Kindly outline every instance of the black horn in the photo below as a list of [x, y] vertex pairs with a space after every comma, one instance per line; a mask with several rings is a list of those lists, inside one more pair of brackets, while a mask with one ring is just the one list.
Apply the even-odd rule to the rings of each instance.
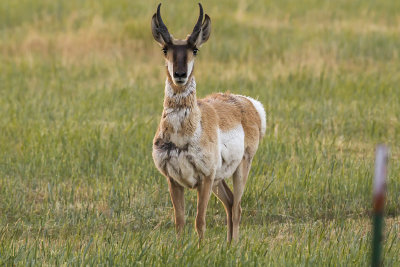
[[200, 12], [198, 20], [194, 28], [192, 33], [188, 39], [188, 42], [193, 45], [195, 44], [198, 37], [201, 31], [201, 29], [203, 18], [203, 9], [201, 3], [197, 3], [199, 4]]
[[157, 15], [158, 29], [157, 29], [166, 43], [171, 43], [171, 38], [168, 30], [161, 17], [160, 12], [160, 8], [161, 4], [160, 2], [157, 8]]

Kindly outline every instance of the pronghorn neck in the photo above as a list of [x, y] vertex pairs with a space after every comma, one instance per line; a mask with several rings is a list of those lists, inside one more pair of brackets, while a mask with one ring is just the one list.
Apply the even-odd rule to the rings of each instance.
[[196, 83], [194, 77], [192, 76], [185, 86], [181, 90], [177, 92], [174, 85], [169, 78], [166, 79], [165, 88], [164, 107], [164, 111], [170, 110], [189, 109], [193, 111], [199, 109], [197, 108], [196, 89]]
[[182, 89], [178, 94], [172, 86], [169, 80], [167, 78], [165, 89], [164, 108], [162, 118], [163, 131], [165, 136], [169, 136], [168, 139], [178, 146], [183, 146], [187, 144], [187, 139], [183, 136], [189, 137], [193, 136], [200, 123], [201, 113], [197, 103], [196, 94], [196, 84], [193, 76]]

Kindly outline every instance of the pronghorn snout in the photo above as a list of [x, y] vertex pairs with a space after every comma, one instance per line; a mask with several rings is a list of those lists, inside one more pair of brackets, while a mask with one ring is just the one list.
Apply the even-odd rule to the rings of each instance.
[[[188, 80], [188, 75], [187, 71], [182, 71], [183, 70], [179, 71], [174, 71], [173, 74], [173, 79], [175, 84], [180, 85], [180, 86], [185, 85]], [[189, 74], [190, 76], [190, 73]]]
[[187, 77], [187, 73], [185, 72], [174, 72], [174, 78], [186, 78]]

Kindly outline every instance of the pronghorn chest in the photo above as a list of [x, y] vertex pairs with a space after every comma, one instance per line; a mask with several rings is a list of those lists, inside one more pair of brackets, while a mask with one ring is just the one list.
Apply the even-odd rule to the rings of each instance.
[[167, 109], [164, 111], [165, 115], [165, 121], [163, 129], [165, 137], [168, 140], [178, 147], [183, 147], [187, 145], [190, 141], [194, 141], [193, 135], [197, 127], [194, 122], [192, 122], [193, 118], [193, 114], [191, 112], [190, 108], [186, 108], [174, 109]]
[[196, 121], [196, 116], [190, 113], [188, 109], [180, 110], [166, 110], [164, 115], [160, 133], [156, 138], [153, 147], [153, 159], [158, 169], [167, 176], [172, 178], [184, 187], [194, 188], [202, 177], [210, 175], [213, 169], [216, 170], [215, 162], [209, 152], [204, 150], [200, 144], [200, 140], [202, 136], [202, 130], [200, 121]]
[[244, 156], [244, 131], [241, 125], [233, 129], [226, 131], [217, 130], [218, 139], [216, 148], [211, 149], [205, 149], [201, 144], [200, 140], [203, 133], [200, 122], [199, 122], [193, 135], [189, 136], [182, 135], [179, 130], [172, 133], [166, 134], [167, 138], [163, 139], [161, 138], [155, 141], [153, 148], [153, 157], [157, 167], [164, 174], [173, 179], [183, 186], [191, 188], [195, 188], [202, 177], [215, 173], [215, 179], [218, 180], [227, 178], [231, 176], [237, 168]]

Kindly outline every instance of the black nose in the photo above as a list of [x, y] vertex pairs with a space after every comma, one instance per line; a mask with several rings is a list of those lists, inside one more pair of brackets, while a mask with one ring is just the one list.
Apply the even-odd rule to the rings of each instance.
[[185, 72], [174, 72], [174, 77], [177, 78], [186, 78], [187, 73]]

